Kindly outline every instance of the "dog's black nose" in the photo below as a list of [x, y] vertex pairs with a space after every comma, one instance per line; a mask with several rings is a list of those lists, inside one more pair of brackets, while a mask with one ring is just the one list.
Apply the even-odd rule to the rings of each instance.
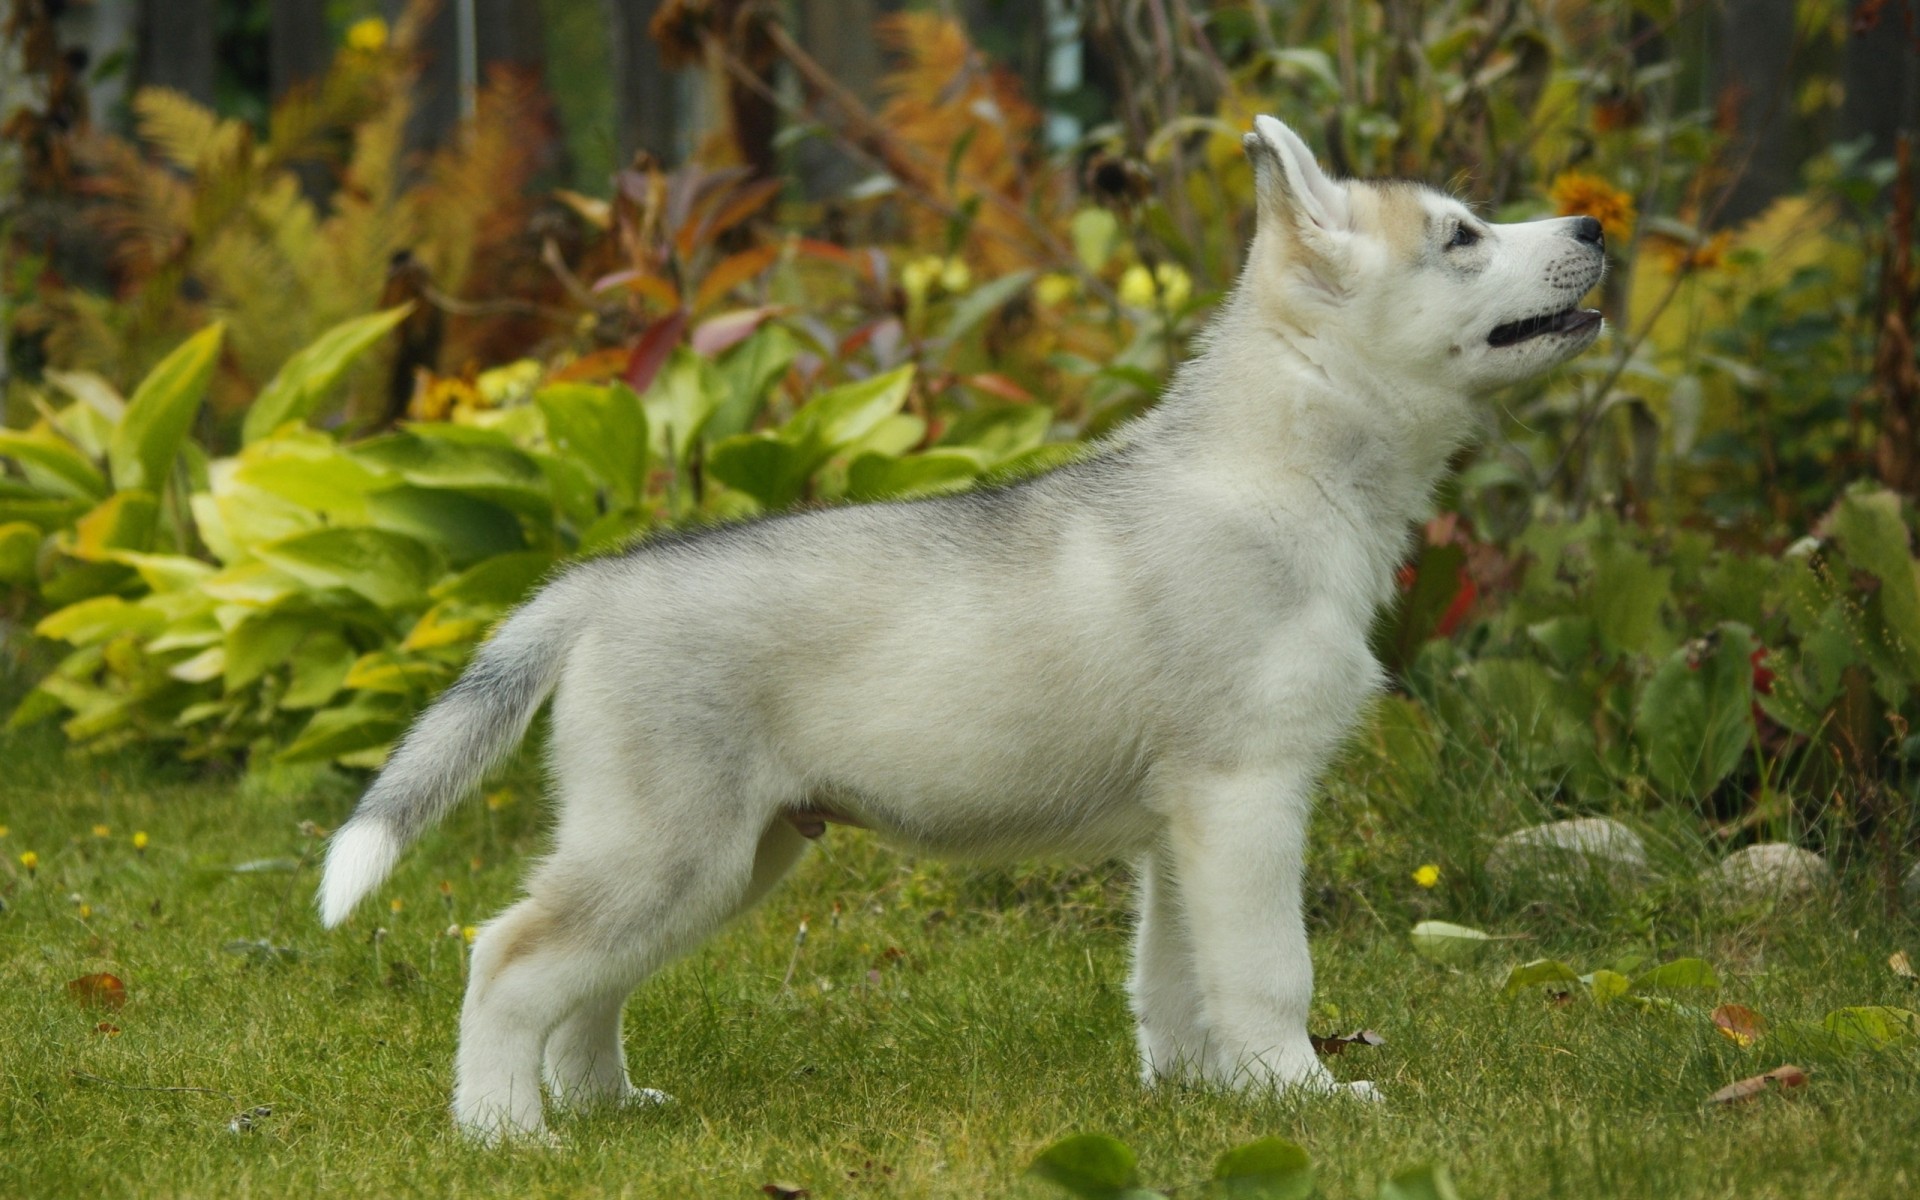
[[1577, 240], [1604, 249], [1604, 236], [1602, 223], [1589, 215], [1577, 218], [1573, 233]]

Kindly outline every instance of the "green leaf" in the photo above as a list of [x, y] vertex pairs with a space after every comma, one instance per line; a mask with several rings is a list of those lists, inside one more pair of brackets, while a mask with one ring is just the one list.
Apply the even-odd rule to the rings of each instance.
[[147, 374], [128, 403], [125, 414], [109, 435], [107, 455], [114, 486], [118, 489], [140, 488], [157, 493], [164, 489], [175, 457], [206, 392], [221, 348], [225, 325], [216, 322], [187, 339]]
[[113, 559], [119, 551], [140, 551], [148, 549], [152, 543], [159, 512], [158, 498], [152, 493], [138, 488], [115, 493], [75, 522], [69, 551], [76, 557], [96, 561]]
[[302, 421], [309, 417], [358, 357], [385, 336], [411, 312], [412, 305], [406, 305], [345, 321], [322, 333], [316, 340], [291, 356], [269, 383], [259, 392], [247, 412], [242, 429], [242, 443], [253, 443], [290, 421]]
[[1842, 501], [1833, 515], [1833, 531], [1851, 565], [1876, 575], [1881, 585], [1874, 597], [1888, 650], [1899, 663], [1909, 685], [1920, 684], [1920, 583], [1915, 582], [1918, 566], [1910, 553], [1908, 531], [1901, 515], [1900, 498], [1888, 490], [1849, 493]]
[[290, 656], [290, 683], [280, 702], [282, 707], [293, 710], [315, 708], [324, 704], [338, 692], [358, 656], [338, 633], [323, 629], [312, 631]]
[[1920, 1041], [1920, 1015], [1912, 1011], [1890, 1006], [1855, 1006], [1828, 1012], [1821, 1025], [1853, 1050], [1876, 1051], [1912, 1045]]
[[1248, 1200], [1306, 1200], [1315, 1190], [1315, 1175], [1307, 1151], [1299, 1145], [1278, 1137], [1268, 1137], [1228, 1150], [1218, 1159], [1207, 1194], [1212, 1196], [1244, 1198]]
[[631, 507], [644, 490], [648, 461], [648, 436], [646, 415], [638, 397], [623, 384], [600, 387], [578, 384], [557, 384], [542, 389], [534, 398], [546, 420], [548, 436], [556, 452], [579, 464], [615, 496], [615, 507]]
[[1415, 951], [1431, 961], [1447, 965], [1456, 965], [1473, 961], [1493, 942], [1492, 937], [1483, 931], [1442, 921], [1429, 920], [1420, 922], [1413, 927], [1410, 936]]
[[1502, 998], [1511, 999], [1528, 988], [1555, 983], [1578, 984], [1582, 982], [1579, 973], [1561, 960], [1539, 959], [1515, 967], [1511, 970], [1501, 990]]
[[1602, 968], [1594, 971], [1587, 980], [1590, 991], [1596, 1003], [1604, 1006], [1614, 1000], [1626, 996], [1632, 989], [1632, 981], [1625, 975], [1615, 971]]
[[287, 763], [327, 760], [383, 746], [395, 740], [405, 728], [404, 702], [389, 696], [361, 697], [346, 705], [322, 710], [314, 715], [298, 737], [276, 757], [276, 762]]
[[353, 448], [354, 456], [375, 469], [392, 472], [414, 486], [460, 491], [507, 505], [517, 511], [531, 513], [551, 511], [549, 485], [537, 462], [503, 435], [481, 430], [464, 430], [451, 426], [422, 426], [407, 433], [372, 439]]
[[315, 588], [341, 587], [357, 593], [381, 608], [392, 609], [421, 604], [437, 570], [431, 550], [413, 538], [379, 529], [341, 527], [315, 530], [257, 548], [258, 557]]
[[522, 603], [552, 568], [555, 562], [551, 555], [537, 550], [499, 555], [477, 563], [459, 575], [435, 585], [431, 594], [435, 600], [453, 600], [476, 605], [505, 608]]
[[684, 468], [690, 460], [692, 449], [702, 436], [706, 424], [722, 400], [727, 384], [713, 364], [685, 347], [675, 347], [668, 364], [641, 398], [653, 447], [677, 468]]
[[712, 443], [745, 432], [765, 405], [770, 390], [786, 373], [799, 352], [799, 347], [792, 334], [781, 326], [770, 323], [723, 357], [720, 370], [726, 381], [724, 395], [703, 427], [703, 436]]
[[1702, 647], [1682, 646], [1660, 664], [1643, 688], [1634, 715], [1634, 736], [1645, 754], [1647, 769], [1656, 784], [1671, 797], [1691, 799], [1706, 795], [1731, 773], [1746, 753], [1752, 739], [1752, 635], [1744, 626], [1728, 623], [1720, 626]]
[[104, 497], [108, 491], [107, 480], [95, 464], [68, 442], [42, 427], [30, 432], [0, 429], [0, 455], [14, 459], [37, 490], [75, 499], [94, 501]]
[[820, 458], [770, 432], [737, 436], [715, 444], [708, 453], [707, 468], [712, 477], [755, 498], [763, 507], [770, 510], [785, 507], [801, 497]]
[[38, 555], [44, 536], [38, 527], [24, 522], [0, 523], [0, 584], [29, 585], [37, 578]]
[[1460, 1200], [1449, 1173], [1444, 1165], [1426, 1164], [1402, 1170], [1381, 1185], [1377, 1200]]
[[1639, 992], [1651, 989], [1674, 990], [1716, 990], [1721, 984], [1712, 966], [1700, 958], [1682, 958], [1661, 964], [1635, 977], [1632, 981], [1632, 990]]
[[1089, 1200], [1115, 1200], [1137, 1184], [1137, 1156], [1127, 1144], [1109, 1136], [1098, 1134], [1080, 1134], [1067, 1137], [1043, 1149], [1028, 1168], [1027, 1173], [1053, 1183]]
[[462, 567], [493, 556], [526, 550], [526, 542], [519, 519], [508, 508], [458, 491], [404, 486], [372, 494], [366, 500], [368, 526], [406, 535], [442, 551], [455, 566]]
[[33, 629], [38, 636], [83, 645], [101, 641], [121, 633], [131, 632], [144, 636], [160, 632], [166, 620], [159, 612], [114, 595], [104, 595], [82, 600], [62, 608], [42, 619]]
[[1036, 273], [1029, 271], [1018, 271], [980, 286], [953, 304], [949, 318], [937, 338], [949, 345], [962, 339], [977, 326], [1026, 289]]
[[1672, 594], [1672, 568], [1654, 566], [1648, 554], [1625, 541], [1608, 539], [1598, 543], [1592, 551], [1594, 574], [1587, 590], [1587, 601], [1601, 643], [1613, 654], [1642, 654], [1655, 644], [1661, 610]]
[[851, 463], [848, 470], [847, 499], [857, 501], [936, 495], [965, 490], [979, 477], [980, 467], [975, 455], [959, 451], [934, 451], [898, 458], [875, 453], [862, 454]]
[[860, 438], [887, 417], [899, 411], [908, 396], [915, 373], [913, 364], [889, 372], [836, 387], [813, 396], [779, 432], [781, 439], [806, 448], [823, 460], [830, 451]]
[[305, 615], [279, 614], [260, 614], [239, 622], [227, 631], [224, 643], [224, 688], [230, 694], [256, 681], [270, 669], [286, 660], [307, 631], [311, 618]]

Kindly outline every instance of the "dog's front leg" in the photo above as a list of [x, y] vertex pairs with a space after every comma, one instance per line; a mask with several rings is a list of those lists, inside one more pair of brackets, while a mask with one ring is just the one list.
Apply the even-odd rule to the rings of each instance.
[[1169, 830], [1172, 859], [1194, 957], [1194, 967], [1207, 1033], [1203, 1073], [1212, 1083], [1237, 1088], [1307, 1088], [1329, 1092], [1336, 1087], [1312, 1049], [1307, 1029], [1313, 975], [1302, 911], [1301, 893], [1311, 778], [1305, 771], [1262, 770], [1211, 774], [1188, 780], [1176, 803]]

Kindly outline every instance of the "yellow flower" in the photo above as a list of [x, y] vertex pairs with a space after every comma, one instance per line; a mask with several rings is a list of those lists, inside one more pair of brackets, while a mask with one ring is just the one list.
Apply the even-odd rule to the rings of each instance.
[[1192, 295], [1192, 281], [1190, 275], [1179, 265], [1172, 263], [1162, 263], [1156, 268], [1155, 277], [1166, 308], [1176, 310], [1182, 307]]
[[467, 925], [461, 928], [461, 934], [466, 944], [471, 945], [477, 934], [477, 927], [472, 925]]
[[18, 859], [21, 866], [31, 875], [36, 871], [39, 860], [36, 852], [30, 850], [19, 854]]
[[905, 265], [900, 272], [902, 286], [912, 301], [919, 302], [939, 279], [945, 267], [944, 261], [937, 256], [924, 256]]
[[94, 837], [104, 839], [110, 836], [111, 832], [110, 827], [105, 824], [94, 824], [92, 827], [92, 833]]
[[150, 841], [148, 833], [144, 831], [136, 831], [132, 836], [132, 845], [138, 851], [144, 851], [148, 846]]
[[10, 832], [9, 827], [5, 825], [0, 825], [0, 839], [6, 838]]
[[345, 40], [348, 48], [354, 51], [365, 53], [375, 53], [385, 48], [388, 40], [388, 28], [385, 21], [378, 17], [369, 17], [353, 23], [346, 32]]
[[956, 257], [948, 259], [943, 266], [939, 278], [939, 282], [942, 288], [951, 293], [962, 292], [970, 286], [972, 279], [970, 270], [964, 261]]
[[80, 919], [86, 920], [91, 918], [93, 910], [89, 904], [82, 903], [78, 908], [77, 912]]
[[1060, 306], [1073, 297], [1077, 290], [1077, 282], [1072, 275], [1057, 272], [1043, 275], [1035, 284], [1035, 297], [1042, 306], [1051, 308]]
[[1632, 196], [1596, 175], [1578, 171], [1568, 171], [1557, 176], [1551, 184], [1550, 195], [1560, 215], [1580, 215], [1591, 216], [1600, 222], [1607, 238], [1624, 239], [1630, 234], [1636, 214]]
[[398, 897], [396, 897], [390, 900], [390, 912], [396, 915], [402, 912], [404, 908], [404, 900]]
[[1421, 888], [1431, 889], [1436, 885], [1440, 877], [1440, 868], [1435, 864], [1422, 864], [1412, 874], [1413, 881]]
[[1118, 288], [1118, 295], [1121, 302], [1129, 307], [1144, 308], [1153, 305], [1156, 292], [1153, 276], [1145, 265], [1135, 264], [1126, 269], [1121, 278]]

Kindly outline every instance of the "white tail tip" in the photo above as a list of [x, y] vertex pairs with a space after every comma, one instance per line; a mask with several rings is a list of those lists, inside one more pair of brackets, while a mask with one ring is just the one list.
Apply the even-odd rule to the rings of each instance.
[[385, 880], [399, 858], [402, 848], [386, 822], [379, 820], [351, 820], [334, 834], [329, 844], [318, 900], [323, 925], [330, 929], [344, 921], [358, 903]]

